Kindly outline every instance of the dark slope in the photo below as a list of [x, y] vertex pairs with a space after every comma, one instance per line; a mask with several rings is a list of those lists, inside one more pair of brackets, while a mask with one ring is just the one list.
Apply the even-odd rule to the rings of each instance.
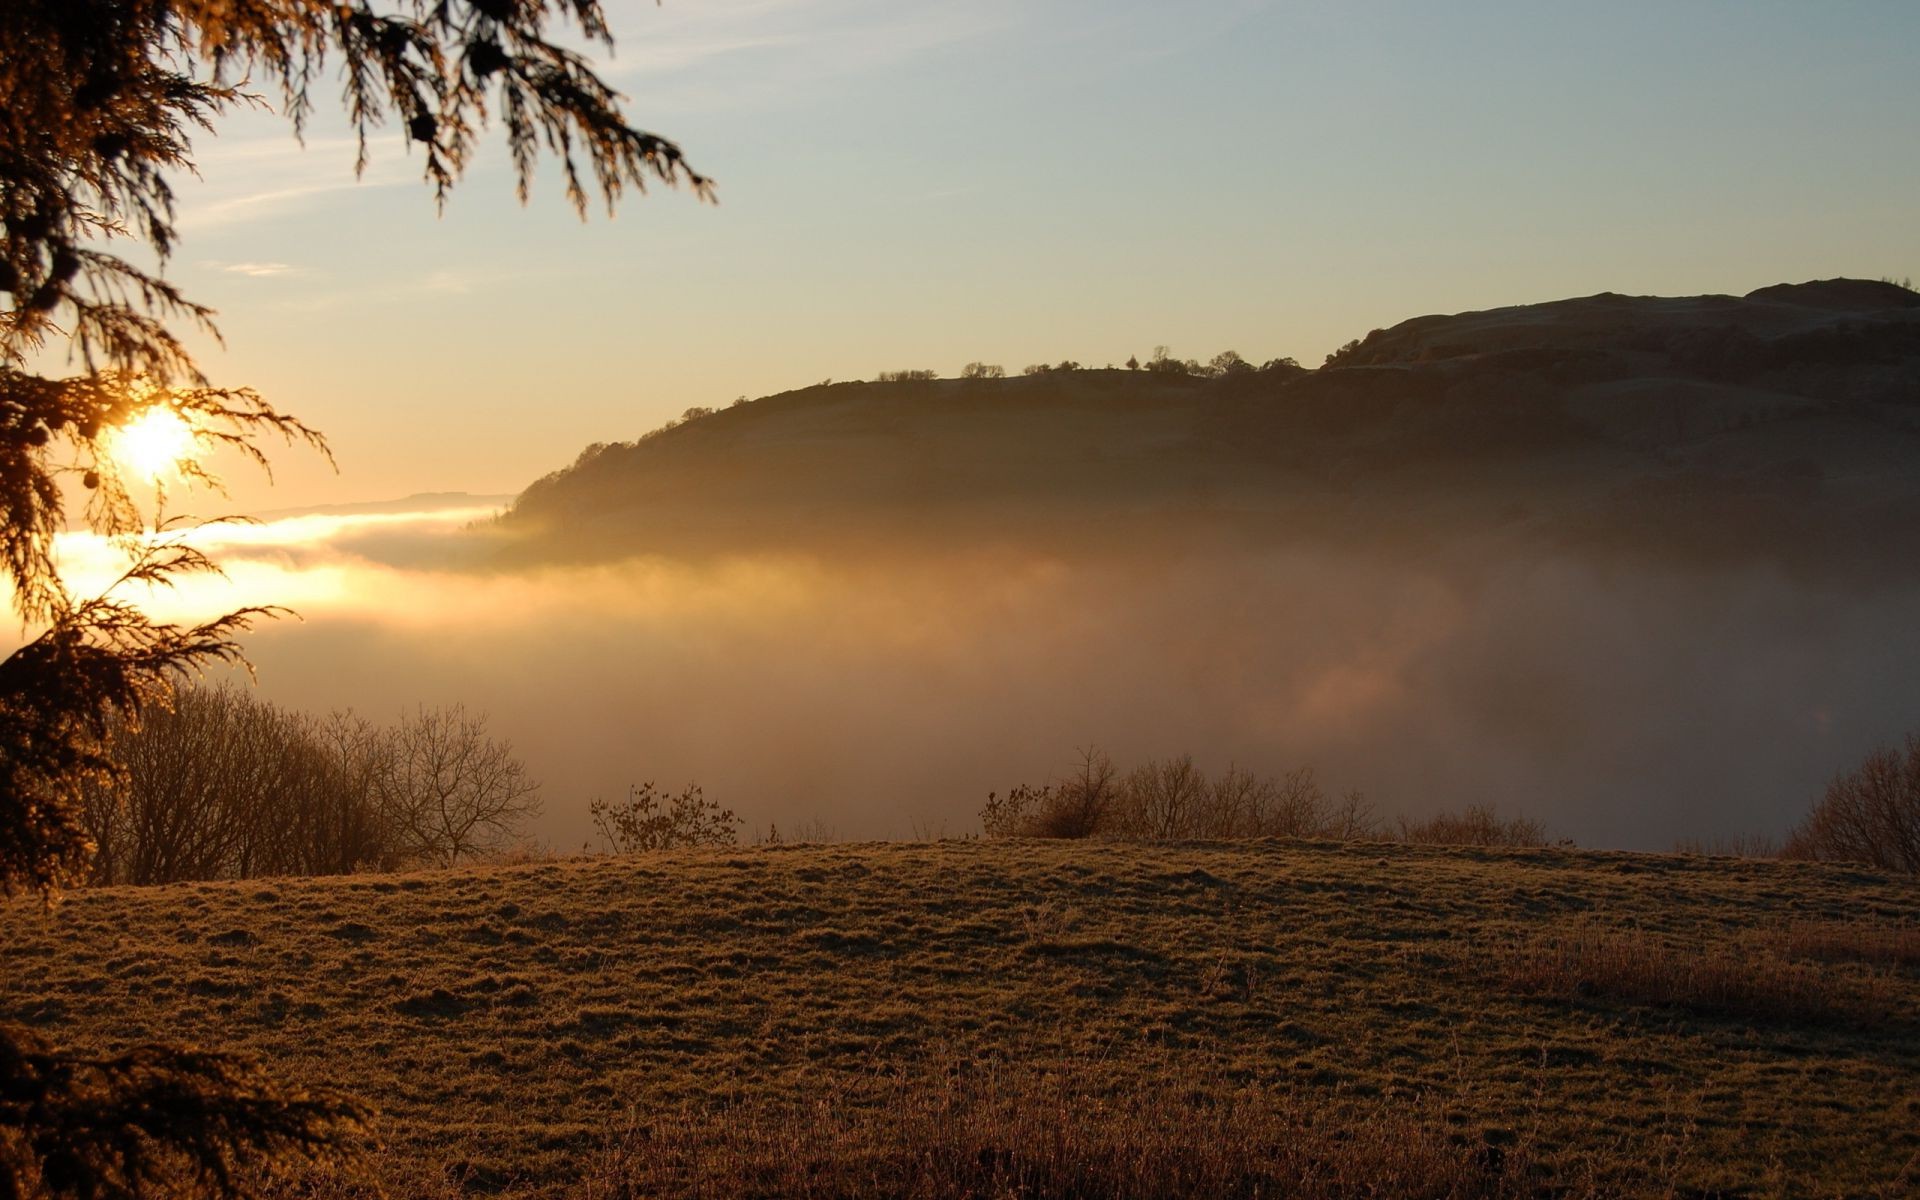
[[1902, 572], [1920, 526], [1920, 295], [1890, 284], [1839, 280], [1764, 288], [1745, 297], [1644, 298], [1612, 295], [1414, 320], [1372, 334], [1322, 370], [1258, 372], [1213, 379], [1145, 372], [1085, 371], [1006, 380], [828, 385], [767, 397], [628, 443], [599, 448], [526, 490], [506, 520], [522, 558], [601, 558], [651, 552], [725, 552], [770, 546], [820, 548], [938, 539], [1136, 545], [1144, 540], [1369, 538], [1418, 543], [1524, 538], [1645, 554], [1774, 559], [1793, 569]]

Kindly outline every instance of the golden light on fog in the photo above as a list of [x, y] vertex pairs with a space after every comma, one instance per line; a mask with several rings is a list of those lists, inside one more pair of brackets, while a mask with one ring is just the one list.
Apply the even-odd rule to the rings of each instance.
[[195, 441], [193, 430], [174, 411], [161, 407], [154, 407], [115, 431], [112, 437], [112, 453], [130, 473], [146, 479], [157, 480], [177, 470], [180, 463], [191, 456]]

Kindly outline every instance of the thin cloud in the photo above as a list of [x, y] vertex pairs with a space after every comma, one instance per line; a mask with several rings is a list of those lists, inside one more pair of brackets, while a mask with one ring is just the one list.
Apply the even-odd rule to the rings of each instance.
[[406, 302], [424, 296], [465, 296], [485, 292], [513, 282], [539, 278], [579, 278], [599, 273], [599, 268], [585, 266], [532, 270], [437, 269], [411, 278], [383, 279], [365, 286], [306, 292], [297, 296], [287, 296], [273, 302], [272, 307], [278, 311], [313, 313], [341, 308]]
[[1003, 33], [1021, 25], [1027, 17], [1019, 6], [994, 0], [965, 6], [879, 3], [868, 0], [792, 0], [705, 5], [671, 22], [641, 24], [638, 17], [621, 30], [615, 57], [605, 65], [610, 77], [639, 81], [660, 73], [702, 70], [710, 82], [679, 80], [669, 94], [645, 97], [648, 109], [713, 111], [717, 108], [754, 108], [772, 104], [791, 105], [808, 92], [843, 86], [849, 79], [949, 47]]
[[277, 122], [274, 128], [257, 133], [226, 134], [209, 140], [200, 155], [198, 178], [180, 183], [178, 228], [188, 232], [274, 218], [306, 207], [323, 197], [362, 188], [382, 189], [413, 182], [405, 160], [390, 154], [377, 156], [357, 179], [352, 171], [358, 152], [357, 140], [350, 136], [314, 137], [300, 143], [284, 122]]
[[253, 278], [264, 278], [301, 274], [301, 269], [285, 263], [277, 262], [238, 262], [209, 264], [226, 273], [235, 274]]

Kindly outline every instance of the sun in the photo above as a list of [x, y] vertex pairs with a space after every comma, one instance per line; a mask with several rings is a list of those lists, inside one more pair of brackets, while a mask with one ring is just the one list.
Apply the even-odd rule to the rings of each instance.
[[157, 480], [177, 470], [180, 463], [191, 456], [195, 441], [193, 430], [172, 410], [155, 406], [115, 432], [112, 452], [128, 471], [143, 478]]

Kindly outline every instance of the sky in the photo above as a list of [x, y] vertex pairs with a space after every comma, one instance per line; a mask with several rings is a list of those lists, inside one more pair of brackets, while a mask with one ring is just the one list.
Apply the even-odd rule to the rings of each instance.
[[202, 350], [217, 382], [250, 385], [331, 435], [339, 473], [296, 449], [275, 453], [275, 487], [241, 470], [231, 477], [233, 505], [256, 510], [452, 490], [511, 494], [596, 441], [630, 440], [688, 408], [911, 366], [953, 374], [967, 361], [1116, 363], [1165, 343], [1182, 357], [1291, 355], [1311, 365], [1347, 339], [1412, 316], [1615, 291], [1639, 294], [1737, 293], [1786, 280], [1920, 275], [1920, 7], [1909, 1], [1418, 4], [1383, 0], [969, 0], [610, 0], [618, 50], [598, 57], [640, 126], [672, 137], [719, 186], [717, 207], [663, 188], [580, 222], [546, 171], [523, 209], [496, 143], [439, 213], [395, 129], [356, 182], [351, 139], [324, 113], [301, 147], [272, 115], [238, 117], [195, 144], [202, 177], [180, 181], [182, 241], [168, 273], [218, 313], [227, 344]]

